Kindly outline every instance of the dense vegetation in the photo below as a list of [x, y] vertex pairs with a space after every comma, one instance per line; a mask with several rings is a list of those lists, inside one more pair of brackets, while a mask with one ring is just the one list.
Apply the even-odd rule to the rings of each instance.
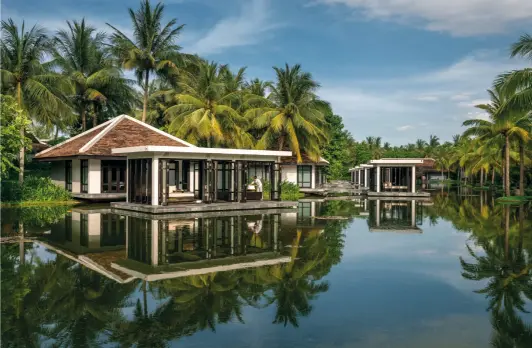
[[[290, 149], [300, 161], [303, 154], [316, 161], [322, 156], [330, 162], [328, 173], [330, 179], [347, 178], [349, 167], [383, 157], [433, 157], [441, 171], [451, 173], [455, 178], [469, 183], [474, 180], [484, 186], [487, 182], [504, 184], [504, 195], [510, 195], [512, 185], [518, 187], [521, 195], [531, 180], [531, 122], [532, 89], [531, 68], [504, 73], [498, 77], [489, 93], [492, 102], [477, 106], [487, 112], [488, 119], [466, 121], [467, 130], [450, 142], [440, 143], [436, 136], [407, 145], [393, 146], [372, 135], [358, 142], [344, 129], [341, 117], [334, 114], [329, 103], [318, 98], [320, 84], [298, 64], [274, 67], [275, 82], [246, 77], [246, 67], [234, 70], [226, 64], [208, 61], [196, 55], [182, 53], [177, 41], [184, 27], [174, 19], [163, 22], [165, 6], [161, 3], [154, 5], [148, 0], [143, 0], [138, 9], [129, 9], [132, 31], [131, 38], [108, 23], [110, 33], [99, 32], [84, 20], [67, 21], [67, 29], [50, 33], [37, 26], [29, 28], [10, 19], [2, 21], [1, 94], [13, 96], [19, 120], [5, 131], [10, 133], [10, 145], [2, 150], [2, 173], [14, 175], [15, 159], [25, 157], [24, 130], [28, 127], [35, 133], [48, 138], [56, 138], [61, 134], [75, 135], [119, 114], [131, 114], [187, 141], [201, 146], [270, 149]], [[511, 55], [532, 59], [532, 36], [524, 35], [512, 48]], [[18, 161], [19, 182], [23, 181], [24, 161]], [[134, 72], [136, 80], [127, 79], [123, 73], [127, 70]], [[13, 138], [14, 127], [19, 128], [19, 140]]]

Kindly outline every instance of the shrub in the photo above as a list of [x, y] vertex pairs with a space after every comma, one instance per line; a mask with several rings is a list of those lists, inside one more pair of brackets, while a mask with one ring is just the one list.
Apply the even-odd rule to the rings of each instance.
[[46, 177], [40, 177], [28, 176], [25, 180], [21, 187], [18, 182], [8, 181], [2, 181], [2, 192], [1, 194], [2, 202], [35, 202], [58, 201], [68, 201], [71, 197], [70, 193], [63, 188], [54, 184], [50, 178]]
[[285, 181], [284, 180], [281, 184], [281, 199], [284, 200], [298, 200], [300, 197], [300, 192], [299, 187], [298, 185], [291, 182]]

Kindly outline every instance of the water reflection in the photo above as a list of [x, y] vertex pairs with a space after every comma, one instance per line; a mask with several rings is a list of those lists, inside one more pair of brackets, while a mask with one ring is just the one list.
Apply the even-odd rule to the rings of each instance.
[[[304, 200], [296, 211], [280, 214], [242, 214], [238, 216], [148, 219], [113, 214], [108, 210], [67, 209], [56, 216], [43, 214], [48, 223], [31, 221], [38, 213], [15, 214], [16, 220], [3, 220], [3, 235], [23, 234], [22, 243], [2, 245], [2, 345], [7, 347], [36, 346], [119, 346], [158, 347], [180, 345], [224, 345], [229, 334], [232, 346], [245, 346], [234, 337], [245, 337], [248, 345], [257, 340], [280, 346], [322, 346], [332, 343], [366, 346], [368, 342], [356, 336], [361, 333], [386, 336], [398, 346], [411, 347], [427, 328], [411, 319], [427, 320], [426, 313], [431, 313], [433, 322], [455, 312], [445, 308], [478, 307], [480, 314], [487, 308], [491, 327], [482, 327], [482, 334], [468, 346], [485, 346], [488, 337], [494, 347], [531, 347], [530, 315], [532, 294], [532, 225], [529, 206], [513, 207], [498, 205], [486, 192], [475, 196], [443, 192], [434, 197], [432, 202], [376, 200]], [[458, 232], [467, 237], [467, 248], [463, 254], [435, 254], [411, 255], [411, 250], [405, 251], [402, 267], [417, 277], [413, 278], [386, 270], [362, 273], [364, 259], [386, 259], [387, 255], [378, 249], [353, 259], [353, 246], [372, 240], [378, 243], [393, 243], [406, 240], [428, 244], [451, 243]], [[415, 288], [431, 292], [423, 295], [439, 304], [430, 310], [410, 309], [414, 313], [403, 318], [413, 324], [386, 329], [360, 314], [365, 312], [393, 316], [396, 304], [411, 301], [407, 295]], [[465, 283], [473, 284], [478, 302], [453, 287], [433, 281], [437, 275], [425, 274], [419, 265], [438, 256], [461, 268], [454, 273]], [[379, 230], [420, 232], [422, 227], [425, 233], [415, 236], [371, 233]], [[382, 287], [394, 285], [401, 290], [390, 299]], [[358, 301], [361, 295], [374, 300], [369, 310]], [[319, 323], [322, 313], [327, 313], [328, 323]], [[393, 330], [404, 330], [396, 337], [391, 335]], [[319, 333], [312, 328], [326, 327]], [[453, 225], [452, 230], [442, 228]]]
[[402, 232], [421, 233], [422, 231], [420, 227], [423, 223], [423, 206], [429, 202], [418, 200], [386, 200], [376, 199], [369, 201], [369, 218], [368, 223], [370, 232]]

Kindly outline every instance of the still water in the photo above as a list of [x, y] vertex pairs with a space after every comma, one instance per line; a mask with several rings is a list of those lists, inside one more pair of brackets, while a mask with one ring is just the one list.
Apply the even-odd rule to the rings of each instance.
[[352, 199], [332, 201], [306, 200], [299, 203], [298, 209], [274, 214], [243, 213], [232, 216], [189, 216], [158, 220], [112, 213], [107, 206], [30, 208], [19, 210], [2, 210], [2, 237], [10, 239], [1, 245], [2, 275], [2, 347], [56, 346], [163, 347], [485, 347], [532, 347], [532, 276], [532, 218], [529, 206], [500, 206], [488, 195], [464, 196], [452, 192], [437, 195], [426, 201], [397, 201]]

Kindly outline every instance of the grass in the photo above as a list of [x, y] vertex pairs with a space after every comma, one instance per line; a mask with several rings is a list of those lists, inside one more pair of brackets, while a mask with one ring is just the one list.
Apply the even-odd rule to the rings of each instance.
[[72, 200], [63, 201], [65, 200], [60, 200], [58, 201], [35, 201], [13, 202], [2, 202], [0, 205], [1, 208], [19, 208], [28, 207], [49, 206], [53, 206], [76, 205], [81, 203], [80, 201]]

